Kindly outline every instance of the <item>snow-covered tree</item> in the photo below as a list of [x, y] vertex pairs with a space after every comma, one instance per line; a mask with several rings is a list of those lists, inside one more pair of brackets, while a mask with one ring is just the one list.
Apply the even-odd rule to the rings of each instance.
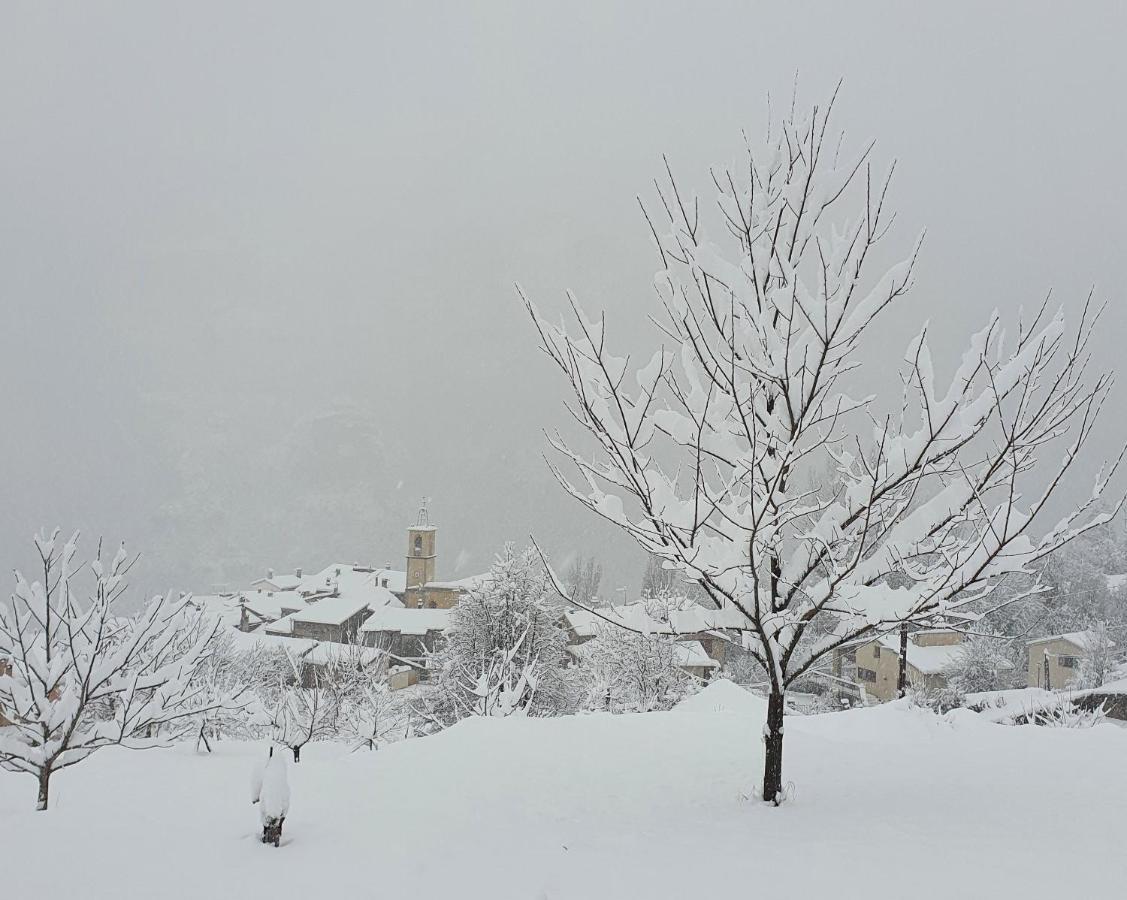
[[620, 712], [645, 712], [669, 708], [699, 687], [695, 679], [679, 667], [675, 638], [669, 635], [639, 633], [604, 623], [596, 637], [581, 645], [581, 663], [578, 670], [584, 675], [588, 708]]
[[963, 694], [997, 690], [1011, 686], [1012, 674], [1015, 670], [1007, 652], [1009, 642], [1005, 638], [986, 635], [974, 635], [965, 640], [955, 661], [945, 673], [949, 685]]
[[587, 557], [577, 556], [568, 570], [566, 581], [569, 596], [575, 597], [586, 606], [597, 606], [600, 602], [600, 588], [603, 572], [602, 565], [593, 557]]
[[301, 751], [308, 742], [331, 739], [337, 736], [342, 698], [341, 684], [318, 667], [304, 667], [294, 654], [286, 653], [292, 674], [281, 687], [279, 699], [274, 709], [272, 724], [274, 740], [290, 749], [295, 763], [300, 763]]
[[667, 594], [674, 589], [679, 574], [675, 569], [663, 567], [664, 560], [658, 556], [650, 555], [647, 560], [646, 568], [643, 574], [640, 597], [645, 598], [655, 598]]
[[193, 679], [212, 653], [217, 622], [208, 622], [195, 615], [185, 598], [155, 597], [140, 614], [128, 619], [113, 614], [131, 564], [122, 546], [107, 565], [98, 556], [88, 567], [94, 583], [91, 592], [83, 597], [77, 580], [82, 568], [75, 564], [78, 534], [61, 544], [58, 530], [35, 537], [41, 579], [29, 583], [19, 572], [9, 604], [0, 605], [0, 659], [7, 661], [0, 679], [0, 711], [10, 724], [0, 730], [0, 766], [34, 775], [38, 781], [38, 809], [47, 810], [51, 775], [80, 762], [102, 747], [114, 744], [135, 748], [153, 747], [169, 739], [159, 733], [161, 726], [176, 724], [187, 717], [205, 712], [212, 701], [202, 700]]
[[343, 645], [327, 672], [339, 694], [338, 736], [352, 742], [354, 750], [363, 747], [375, 751], [398, 730], [406, 726], [405, 704], [390, 690], [386, 678], [385, 658], [382, 652], [357, 645]]
[[177, 724], [176, 732], [194, 740], [197, 748], [211, 752], [211, 741], [218, 739], [248, 739], [254, 736], [258, 727], [268, 724], [271, 719], [247, 676], [252, 669], [247, 654], [238, 651], [229, 632], [221, 630], [217, 633], [212, 652], [199, 668], [191, 683], [192, 693], [191, 707], [195, 711]]
[[1095, 688], [1103, 685], [1114, 664], [1114, 650], [1115, 644], [1110, 637], [1108, 625], [1104, 622], [1098, 622], [1088, 629], [1085, 636], [1084, 648], [1080, 660], [1080, 666], [1076, 686], [1080, 688]]
[[[554, 464], [555, 476], [571, 495], [702, 587], [716, 607], [712, 624], [737, 636], [765, 669], [770, 687], [761, 798], [776, 804], [783, 795], [783, 712], [787, 688], [837, 646], [902, 622], [933, 623], [981, 599], [1008, 573], [1021, 572], [1086, 529], [1108, 521], [1111, 513], [1094, 511], [1109, 471], [1045, 534], [1034, 529], [1090, 435], [1111, 383], [1105, 374], [1089, 380], [1085, 372], [1094, 319], [1086, 309], [1074, 333], [1046, 303], [1008, 330], [992, 312], [944, 385], [933, 367], [926, 323], [905, 349], [900, 396], [854, 396], [856, 369], [869, 359], [884, 367], [896, 361], [870, 327], [911, 288], [918, 242], [901, 263], [873, 272], [892, 219], [887, 201], [890, 176], [874, 176], [870, 145], [848, 157], [829, 125], [832, 102], [805, 115], [787, 112], [735, 166], [711, 172], [717, 201], [709, 208], [670, 174], [647, 220], [660, 258], [655, 323], [661, 343], [641, 368], [613, 354], [605, 319], [590, 320], [571, 299], [575, 325], [551, 323], [524, 297], [544, 349], [573, 390], [570, 413], [594, 443], [589, 451], [557, 433], [550, 441], [579, 475], [575, 480]], [[824, 638], [805, 640], [814, 627], [824, 628]]]
[[431, 657], [430, 668], [437, 674], [430, 715], [437, 721], [447, 725], [467, 716], [518, 712], [534, 715], [546, 715], [570, 711], [575, 705], [574, 687], [568, 669], [567, 638], [555, 611], [559, 597], [537, 552], [507, 545], [492, 565], [489, 577], [459, 600], [451, 613], [451, 622], [443, 645]]

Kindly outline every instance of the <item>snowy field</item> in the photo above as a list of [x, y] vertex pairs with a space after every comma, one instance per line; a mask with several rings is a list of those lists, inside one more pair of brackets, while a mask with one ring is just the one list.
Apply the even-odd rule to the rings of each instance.
[[999, 726], [964, 710], [945, 718], [898, 704], [829, 715], [788, 718], [786, 773], [795, 786], [793, 802], [775, 811], [749, 799], [760, 768], [761, 702], [723, 683], [671, 713], [530, 720], [468, 720], [435, 737], [400, 743], [375, 753], [322, 744], [309, 747], [290, 772], [293, 802], [281, 849], [263, 846], [248, 794], [251, 768], [265, 745], [225, 744], [209, 757], [184, 748], [152, 751], [107, 750], [55, 778], [50, 812], [33, 812], [35, 784], [31, 777], [0, 773], [0, 843], [4, 857], [3, 895], [32, 898], [287, 898], [338, 897], [575, 898], [692, 898], [706, 896], [872, 898], [876, 893], [919, 898], [1121, 897], [1127, 878], [1122, 846], [1127, 813], [1127, 730], [1107, 724], [1084, 730]]

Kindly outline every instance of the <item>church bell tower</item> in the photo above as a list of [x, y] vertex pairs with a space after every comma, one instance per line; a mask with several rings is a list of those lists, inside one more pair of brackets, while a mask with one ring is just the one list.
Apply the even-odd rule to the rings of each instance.
[[[430, 522], [427, 506], [429, 498], [424, 498], [415, 524], [408, 528], [408, 544], [406, 574], [406, 584], [408, 596], [417, 595], [420, 588], [425, 584], [435, 580], [436, 568], [436, 526]], [[415, 604], [408, 605], [418, 605], [417, 599]]]

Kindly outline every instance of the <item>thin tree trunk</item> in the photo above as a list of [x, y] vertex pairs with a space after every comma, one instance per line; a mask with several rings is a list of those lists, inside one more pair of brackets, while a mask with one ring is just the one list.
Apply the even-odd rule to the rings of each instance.
[[906, 696], [907, 690], [907, 662], [908, 640], [908, 629], [906, 623], [902, 623], [900, 630], [900, 643], [898, 677], [898, 697], [902, 698]]
[[49, 791], [49, 782], [51, 775], [51, 769], [41, 769], [38, 776], [38, 782], [39, 786], [38, 790], [37, 811], [44, 811], [48, 809]]
[[765, 745], [765, 763], [762, 790], [762, 801], [779, 805], [782, 801], [783, 727], [784, 723], [785, 695], [783, 691], [773, 688], [770, 694], [764, 739]]

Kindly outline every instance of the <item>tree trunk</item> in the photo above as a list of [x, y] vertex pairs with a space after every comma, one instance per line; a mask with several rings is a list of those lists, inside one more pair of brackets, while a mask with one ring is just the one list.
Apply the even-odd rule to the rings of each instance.
[[765, 764], [762, 788], [762, 800], [778, 806], [782, 801], [783, 727], [784, 723], [785, 695], [783, 691], [772, 688], [770, 695], [764, 735], [765, 751]]
[[293, 755], [295, 763], [300, 763], [300, 759], [301, 745], [292, 748]]
[[906, 623], [902, 623], [900, 630], [900, 644], [898, 678], [898, 697], [901, 698], [905, 697], [907, 692], [907, 662], [908, 640], [908, 631]]
[[49, 781], [52, 773], [50, 769], [41, 769], [38, 776], [38, 792], [37, 811], [44, 811], [48, 809], [49, 791]]

